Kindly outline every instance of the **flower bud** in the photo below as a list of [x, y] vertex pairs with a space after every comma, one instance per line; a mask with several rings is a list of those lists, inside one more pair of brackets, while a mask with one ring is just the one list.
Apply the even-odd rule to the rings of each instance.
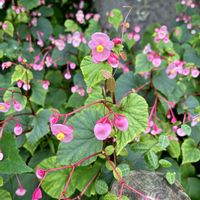
[[39, 168], [37, 168], [36, 171], [36, 175], [38, 179], [40, 179], [44, 178], [45, 174], [46, 174], [46, 170]]
[[26, 189], [22, 188], [24, 187], [20, 187], [16, 190], [15, 194], [18, 196], [24, 196], [26, 192]]
[[128, 128], [128, 120], [127, 119], [124, 115], [118, 114], [114, 116], [114, 125], [121, 131], [126, 131]]
[[14, 128], [14, 134], [17, 135], [17, 136], [22, 134], [23, 130], [22, 126], [20, 125], [22, 124], [16, 123], [15, 127]]

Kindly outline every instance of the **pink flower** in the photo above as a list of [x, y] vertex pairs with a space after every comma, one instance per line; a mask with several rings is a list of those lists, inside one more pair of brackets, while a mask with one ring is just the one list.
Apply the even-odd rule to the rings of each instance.
[[59, 121], [60, 117], [59, 115], [54, 115], [54, 114], [50, 116], [50, 123], [51, 125], [55, 124]]
[[135, 33], [134, 35], [133, 33], [133, 38], [136, 42], [140, 40], [141, 37], [140, 34]]
[[121, 44], [122, 42], [122, 38], [118, 37], [115, 38], [114, 39], [113, 37], [112, 42], [114, 42], [115, 45]]
[[110, 55], [111, 51], [111, 50], [114, 46], [114, 42], [110, 41], [110, 38], [105, 33], [97, 32], [98, 33], [94, 33], [91, 37], [91, 39], [88, 44], [89, 47], [92, 51], [92, 57], [94, 62], [96, 63], [107, 60]]
[[169, 36], [168, 31], [166, 26], [161, 26], [160, 28], [156, 28], [155, 31], [155, 37], [154, 41], [157, 43], [161, 41], [162, 40], [165, 42], [163, 43], [168, 43], [169, 41]]
[[14, 100], [13, 103], [14, 109], [19, 112], [22, 110], [22, 107], [21, 103], [17, 102], [19, 101]]
[[70, 78], [71, 80], [71, 74], [69, 70], [68, 69], [64, 75], [65, 79], [69, 80]]
[[76, 64], [72, 62], [70, 62], [69, 65], [70, 69], [75, 69], [76, 68]]
[[27, 91], [30, 90], [30, 86], [31, 88], [30, 84], [28, 84], [24, 83], [23, 88], [26, 92]]
[[36, 177], [39, 179], [45, 178], [44, 177], [46, 174], [46, 170], [39, 168], [37, 168], [36, 171]]
[[178, 136], [183, 137], [187, 134], [180, 128], [178, 128], [176, 133], [177, 133]]
[[20, 187], [16, 190], [15, 194], [18, 196], [24, 196], [26, 192], [26, 189], [22, 187]]
[[166, 70], [166, 72], [168, 76], [168, 78], [173, 79], [177, 76], [178, 73], [174, 64], [170, 64]]
[[44, 80], [42, 83], [42, 87], [46, 90], [48, 90], [48, 88], [50, 84], [51, 83], [47, 80]]
[[85, 22], [84, 18], [84, 14], [82, 10], [78, 10], [78, 12], [76, 14], [76, 18], [79, 23], [82, 24]]
[[10, 108], [10, 103], [8, 102], [6, 103], [0, 102], [0, 112], [6, 113], [6, 111], [7, 113]]
[[107, 118], [109, 117], [105, 117], [100, 119], [96, 122], [95, 128], [94, 126], [94, 131], [95, 137], [99, 140], [104, 140], [109, 137], [110, 134], [112, 130], [112, 122]]
[[72, 44], [74, 47], [78, 47], [80, 45], [81, 41], [81, 36], [80, 32], [77, 32], [77, 31], [73, 33], [72, 38]]
[[126, 131], [128, 128], [128, 120], [127, 119], [124, 115], [118, 114], [114, 116], [114, 125], [121, 131]]
[[157, 128], [159, 127], [154, 123], [152, 127], [152, 129], [151, 134], [154, 135], [160, 134], [162, 131], [162, 129], [161, 128]]
[[32, 200], [38, 200], [42, 198], [42, 192], [40, 188], [38, 186], [33, 193], [32, 196]]
[[139, 33], [141, 30], [140, 26], [138, 25], [137, 24], [134, 28], [134, 31], [137, 33]]
[[51, 130], [53, 134], [54, 135], [58, 138], [57, 139], [63, 142], [68, 143], [73, 139], [73, 134], [74, 128], [71, 126], [66, 125], [62, 124], [54, 124], [52, 125], [51, 126]]
[[8, 23], [4, 22], [2, 24], [2, 29], [5, 30], [7, 29], [7, 24]]
[[151, 46], [152, 45], [148, 44], [144, 47], [143, 54], [147, 54], [151, 52], [152, 51]]
[[116, 54], [111, 52], [109, 57], [108, 58], [108, 62], [113, 68], [117, 68], [119, 64], [119, 56]]
[[17, 136], [22, 134], [23, 130], [22, 126], [20, 125], [22, 124], [16, 123], [15, 127], [14, 128], [14, 134], [17, 135]]
[[152, 63], [155, 67], [159, 67], [161, 65], [162, 61], [160, 56], [154, 51], [150, 51], [147, 55], [147, 59], [151, 62], [152, 62]]
[[172, 125], [173, 124], [177, 122], [177, 120], [175, 116], [173, 116], [171, 120]]
[[54, 41], [55, 46], [59, 49], [57, 50], [63, 51], [65, 47], [65, 42], [63, 40], [59, 39], [58, 39]]
[[198, 69], [194, 68], [191, 70], [191, 74], [193, 78], [197, 78], [198, 77], [200, 73]]
[[0, 150], [0, 161], [3, 160], [4, 156], [4, 155]]
[[53, 62], [51, 56], [49, 55], [47, 55], [45, 62], [46, 66], [49, 67], [51, 66]]
[[182, 70], [182, 75], [187, 76], [190, 74], [190, 68], [187, 67]]
[[6, 69], [12, 66], [12, 62], [8, 61], [7, 62], [3, 62], [1, 66], [3, 71], [5, 69]]

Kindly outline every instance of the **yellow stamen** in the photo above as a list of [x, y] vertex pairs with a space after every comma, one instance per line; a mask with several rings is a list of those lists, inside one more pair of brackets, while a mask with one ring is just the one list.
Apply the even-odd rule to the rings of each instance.
[[4, 105], [0, 105], [0, 111], [3, 110], [5, 110], [6, 107]]
[[175, 72], [175, 70], [173, 68], [171, 71], [170, 69], [170, 74], [174, 74]]
[[101, 53], [104, 49], [105, 48], [101, 45], [98, 45], [96, 48], [97, 52]]
[[61, 141], [62, 140], [64, 139], [64, 135], [61, 131], [60, 133], [58, 133], [56, 137], [57, 137], [57, 139]]

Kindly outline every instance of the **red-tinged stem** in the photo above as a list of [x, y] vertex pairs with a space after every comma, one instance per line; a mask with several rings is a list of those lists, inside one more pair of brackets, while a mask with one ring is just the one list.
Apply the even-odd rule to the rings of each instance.
[[149, 116], [149, 119], [151, 119], [156, 110], [158, 98], [157, 95], [153, 106], [151, 112]]
[[98, 176], [100, 172], [100, 169], [92, 178], [87, 184], [81, 193], [76, 197], [71, 200], [80, 199], [81, 199], [81, 198], [85, 193], [92, 183]]
[[117, 199], [122, 200], [122, 196], [125, 183], [122, 183], [119, 193], [119, 198]]
[[18, 93], [22, 95], [21, 93], [14, 90], [10, 90], [6, 88], [0, 88], [0, 91], [8, 91], [12, 93]]
[[59, 200], [63, 199], [61, 198], [64, 197], [65, 199], [65, 194], [69, 185], [70, 182], [75, 169], [74, 165], [71, 171], [65, 186], [59, 198]]
[[141, 90], [147, 85], [151, 82], [147, 82], [137, 88], [135, 90], [136, 94], [137, 93]]
[[151, 200], [151, 198], [149, 198], [144, 194], [133, 188], [126, 184], [123, 186], [125, 187], [137, 194], [144, 198], [146, 200]]
[[19, 187], [22, 188], [23, 188], [23, 186], [17, 174], [16, 173], [16, 177]]

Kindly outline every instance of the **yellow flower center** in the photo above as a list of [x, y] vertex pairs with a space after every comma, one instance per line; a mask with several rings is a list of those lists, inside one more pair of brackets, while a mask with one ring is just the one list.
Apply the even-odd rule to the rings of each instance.
[[175, 70], [173, 68], [170, 72], [170, 74], [174, 74], [175, 72]]
[[101, 45], [98, 45], [96, 48], [97, 52], [101, 53], [104, 49], [105, 48]]
[[0, 111], [5, 109], [5, 106], [4, 105], [0, 105]]
[[57, 139], [61, 141], [62, 140], [64, 139], [64, 135], [61, 131], [60, 133], [58, 133], [56, 137], [57, 137]]

